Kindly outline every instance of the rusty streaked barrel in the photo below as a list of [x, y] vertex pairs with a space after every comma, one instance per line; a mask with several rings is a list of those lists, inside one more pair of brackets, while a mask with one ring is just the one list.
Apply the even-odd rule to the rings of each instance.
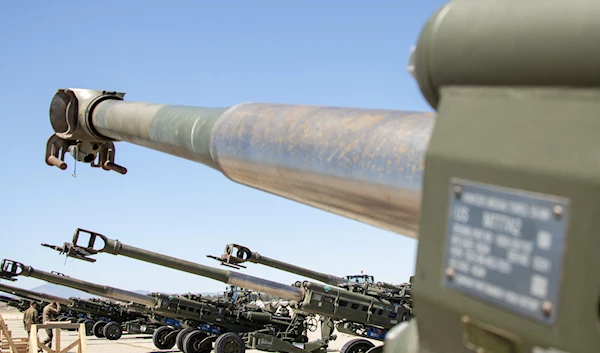
[[[84, 162], [91, 163], [102, 143], [110, 143], [113, 152], [112, 142], [124, 141], [201, 163], [220, 171], [233, 181], [372, 225], [416, 238], [417, 234], [425, 153], [435, 120], [435, 114], [388, 110], [327, 107], [281, 104], [245, 103], [226, 108], [208, 108], [123, 101], [124, 93], [75, 89], [57, 91], [51, 105], [50, 118], [56, 133], [49, 141], [48, 149], [54, 151], [62, 147], [77, 145], [77, 152], [72, 155]], [[105, 169], [115, 161], [106, 159], [100, 163]], [[47, 152], [47, 159], [59, 154]]]

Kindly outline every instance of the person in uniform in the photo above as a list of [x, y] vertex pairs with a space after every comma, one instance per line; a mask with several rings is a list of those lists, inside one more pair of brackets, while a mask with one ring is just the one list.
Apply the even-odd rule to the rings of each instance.
[[[53, 320], [51, 319], [60, 312], [60, 307], [58, 302], [52, 302], [44, 307], [43, 312], [43, 325]], [[49, 346], [47, 347], [52, 348], [53, 332], [51, 328], [46, 328], [45, 330], [48, 337], [42, 344]]]
[[29, 308], [24, 312], [23, 319], [24, 327], [27, 332], [29, 338], [32, 323], [33, 324], [39, 324], [38, 319], [38, 312], [35, 307], [35, 302], [31, 301], [30, 304]]

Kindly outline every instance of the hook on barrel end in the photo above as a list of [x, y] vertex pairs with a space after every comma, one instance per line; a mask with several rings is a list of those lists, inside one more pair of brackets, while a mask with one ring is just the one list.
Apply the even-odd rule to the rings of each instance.
[[73, 258], [93, 263], [97, 260], [90, 257], [90, 253], [72, 244], [68, 243], [64, 243], [64, 246], [61, 247], [59, 246], [42, 243], [41, 246], [49, 248], [58, 251], [60, 255], [64, 255], [68, 258]]
[[101, 168], [108, 171], [111, 170], [123, 175], [127, 173], [127, 168], [115, 163], [115, 145], [111, 142], [101, 142], [74, 140], [65, 139], [60, 137], [54, 133], [49, 139], [47, 143], [45, 161], [47, 165], [57, 167], [62, 170], [67, 170], [67, 165], [64, 160], [67, 152], [71, 154], [76, 161], [89, 164], [94, 168]]
[[49, 139], [47, 143], [46, 153], [45, 157], [45, 161], [47, 165], [57, 167], [63, 170], [67, 170], [67, 165], [64, 161], [65, 152], [76, 142], [63, 139], [59, 137], [54, 133]]
[[252, 254], [250, 250], [243, 246], [236, 244], [228, 244], [225, 249], [224, 253], [221, 257], [217, 257], [212, 255], [207, 255], [207, 257], [214, 259], [222, 263], [221, 265], [237, 269], [246, 268], [246, 266], [240, 264], [246, 262], [250, 258]]
[[113, 142], [107, 142], [102, 144], [100, 148], [99, 155], [97, 163], [92, 164], [92, 167], [100, 167], [104, 170], [108, 171], [111, 170], [123, 175], [127, 173], [127, 169], [126, 168], [115, 163], [115, 147]]

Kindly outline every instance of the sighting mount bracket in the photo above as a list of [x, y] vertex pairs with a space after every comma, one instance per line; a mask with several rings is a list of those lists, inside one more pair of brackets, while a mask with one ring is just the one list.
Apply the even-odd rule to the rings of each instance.
[[9, 281], [14, 282], [18, 279], [14, 278], [13, 278], [6, 274], [2, 271], [1, 273], [0, 271], [0, 280], [5, 280]]
[[[42, 246], [50, 248], [59, 252], [60, 256], [64, 254], [67, 258], [68, 257], [74, 258], [92, 263], [96, 261], [96, 259], [89, 257], [90, 253], [70, 243], [66, 243], [61, 247], [56, 245], [52, 245], [44, 243], [41, 244]], [[54, 273], [60, 275], [64, 275], [60, 273]]]
[[[71, 243], [65, 242], [62, 247], [43, 243], [41, 245], [52, 249], [58, 251], [61, 255], [64, 254], [69, 257], [89, 262], [96, 262], [96, 259], [90, 256], [103, 252], [108, 252], [114, 254], [118, 254], [119, 243], [117, 240], [114, 247], [107, 247], [108, 238], [101, 234], [81, 228], [77, 228], [74, 235]], [[86, 244], [79, 244], [81, 234], [85, 234], [89, 237]], [[101, 239], [101, 245], [96, 247], [96, 240]], [[81, 243], [85, 243], [84, 239]]]
[[228, 244], [225, 249], [224, 254], [219, 257], [214, 256], [210, 255], [205, 255], [208, 257], [216, 260], [221, 262], [221, 265], [237, 269], [246, 268], [246, 266], [240, 264], [248, 261], [251, 257], [252, 253], [249, 248], [238, 244]]

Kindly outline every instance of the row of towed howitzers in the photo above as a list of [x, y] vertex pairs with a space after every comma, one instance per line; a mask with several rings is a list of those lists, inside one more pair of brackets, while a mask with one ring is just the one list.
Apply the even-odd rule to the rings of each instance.
[[[135, 334], [146, 333], [142, 328], [147, 324], [149, 318], [140, 311], [133, 310], [125, 304], [101, 298], [89, 298], [85, 299], [73, 297], [65, 298], [2, 284], [0, 284], [0, 291], [11, 294], [19, 298], [0, 295], [0, 301], [11, 307], [23, 312], [29, 308], [33, 302], [38, 313], [37, 322], [42, 323], [42, 312], [44, 307], [53, 302], [59, 303], [59, 313], [54, 319], [61, 322], [66, 321], [73, 323], [83, 323], [86, 328], [86, 336], [94, 335], [99, 338], [106, 338], [113, 340], [120, 338], [123, 332], [122, 326], [126, 326], [126, 332]], [[176, 320], [172, 324], [177, 325]]]
[[[114, 340], [120, 338], [123, 332], [153, 334], [153, 344], [159, 349], [170, 349], [175, 346], [185, 353], [209, 353], [214, 348], [215, 353], [242, 353], [247, 349], [275, 352], [303, 353], [324, 352], [331, 341], [337, 338], [333, 330], [359, 337], [344, 343], [340, 353], [382, 352], [383, 345], [375, 345], [368, 339], [383, 341], [388, 329], [413, 317], [411, 292], [412, 282], [396, 285], [374, 281], [373, 276], [365, 275], [338, 277], [306, 269], [263, 256], [237, 244], [228, 244], [222, 257], [207, 256], [220, 261], [222, 265], [238, 269], [246, 267], [240, 263], [249, 262], [262, 264], [317, 280], [322, 283], [305, 281], [287, 285], [251, 276], [235, 271], [219, 269], [129, 246], [100, 234], [77, 228], [72, 242], [59, 246], [42, 244], [70, 257], [90, 262], [97, 261], [91, 256], [100, 253], [121, 255], [217, 280], [230, 285], [224, 296], [214, 299], [190, 294], [178, 295], [161, 293], [141, 294], [72, 278], [63, 274], [41, 271], [12, 260], [4, 259], [1, 266], [2, 278], [14, 280], [19, 276], [34, 277], [48, 282], [73, 288], [95, 295], [121, 302], [58, 298], [39, 293], [24, 293], [21, 289], [21, 294], [47, 301], [58, 301], [68, 308], [62, 319], [85, 323], [87, 334]], [[319, 322], [321, 329], [321, 337], [309, 342], [308, 333], [317, 331]], [[82, 234], [90, 236], [85, 245], [78, 243]], [[268, 301], [262, 300], [261, 293], [278, 299]]]

